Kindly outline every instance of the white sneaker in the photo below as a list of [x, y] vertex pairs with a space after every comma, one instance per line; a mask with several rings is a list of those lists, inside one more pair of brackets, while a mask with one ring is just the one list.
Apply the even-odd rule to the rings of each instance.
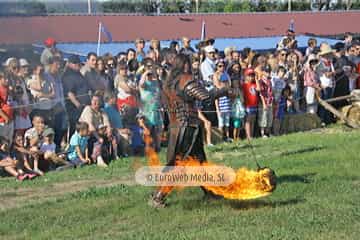
[[100, 155], [97, 159], [97, 166], [102, 167], [108, 167], [108, 166], [103, 160], [101, 156]]
[[211, 143], [206, 145], [208, 146], [206, 147], [213, 147], [215, 145]]

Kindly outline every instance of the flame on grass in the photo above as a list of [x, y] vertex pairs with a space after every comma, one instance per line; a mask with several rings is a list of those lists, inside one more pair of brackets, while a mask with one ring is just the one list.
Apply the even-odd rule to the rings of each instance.
[[[263, 197], [268, 195], [275, 190], [276, 186], [276, 176], [273, 170], [267, 168], [259, 169], [258, 171], [250, 170], [246, 168], [241, 168], [236, 171], [236, 178], [234, 182], [229, 185], [225, 186], [203, 186], [208, 190], [217, 195], [222, 196], [227, 199], [235, 199], [242, 200], [253, 199]], [[208, 161], [201, 164], [196, 158], [187, 157], [189, 158], [182, 160], [178, 158], [176, 161], [176, 166], [216, 166], [215, 164]], [[161, 165], [159, 157], [157, 153], [150, 147], [150, 144], [147, 144], [146, 150], [145, 152], [148, 159], [148, 166], [159, 166]], [[172, 191], [175, 188], [171, 186], [159, 186], [161, 192], [168, 193]], [[145, 137], [145, 142], [147, 143], [151, 143], [151, 137]]]

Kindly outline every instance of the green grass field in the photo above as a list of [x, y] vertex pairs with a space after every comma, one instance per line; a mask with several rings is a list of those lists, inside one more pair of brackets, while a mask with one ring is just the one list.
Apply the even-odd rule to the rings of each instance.
[[[275, 170], [278, 177], [278, 183], [276, 191], [268, 197], [250, 201], [204, 200], [202, 191], [198, 188], [187, 188], [181, 191], [172, 193], [168, 200], [169, 208], [157, 210], [146, 206], [152, 188], [135, 185], [133, 178], [134, 167], [141, 163], [145, 166], [145, 159], [134, 159], [116, 160], [108, 169], [101, 169], [94, 166], [61, 172], [52, 172], [41, 178], [31, 181], [20, 183], [11, 178], [0, 178], [0, 239], [163, 239], [354, 239], [360, 239], [360, 130], [349, 131], [341, 127], [337, 126], [329, 129], [311, 132], [294, 134], [268, 139], [257, 139], [253, 141], [256, 157], [262, 166], [268, 166]], [[243, 166], [255, 168], [251, 153], [245, 142], [218, 145], [207, 150], [208, 160], [236, 168]]]

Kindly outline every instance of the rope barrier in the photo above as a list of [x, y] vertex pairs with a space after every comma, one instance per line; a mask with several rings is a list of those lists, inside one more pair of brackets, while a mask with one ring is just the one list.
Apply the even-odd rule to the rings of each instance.
[[[46, 100], [41, 101], [27, 104], [20, 105], [16, 104], [17, 105], [11, 105], [12, 109], [18, 109], [30, 107], [35, 106], [42, 104], [54, 104], [53, 106], [58, 103], [61, 103], [67, 100], [71, 100], [70, 99], [69, 97], [63, 97], [65, 98], [61, 98]], [[202, 111], [200, 112], [207, 113], [215, 113], [218, 111], [214, 110], [204, 110], [198, 109]], [[151, 112], [158, 111], [163, 112], [171, 112], [163, 108], [158, 108], [160, 109], [152, 110]], [[89, 93], [87, 94], [75, 95], [76, 98], [88, 96], [91, 97], [91, 94]], [[292, 101], [297, 102], [307, 97], [304, 96], [293, 99], [292, 100]], [[334, 80], [335, 84], [342, 78], [346, 75], [344, 74], [340, 75], [337, 80]], [[284, 105], [277, 105], [281, 107], [288, 105], [287, 104], [287, 103], [282, 104]], [[14, 101], [10, 101], [10, 105], [17, 101], [12, 100]], [[258, 107], [257, 110], [263, 109], [262, 107]], [[232, 111], [223, 111], [226, 112], [234, 112]], [[146, 113], [151, 111], [148, 111], [144, 113]]]

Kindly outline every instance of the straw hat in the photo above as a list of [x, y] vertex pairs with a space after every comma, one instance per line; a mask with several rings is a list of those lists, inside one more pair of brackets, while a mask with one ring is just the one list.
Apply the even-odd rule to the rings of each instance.
[[232, 52], [236, 51], [236, 47], [234, 46], [228, 46], [230, 47], [226, 47], [224, 50], [224, 54], [227, 55], [231, 54]]
[[11, 65], [12, 64], [16, 64], [17, 63], [17, 59], [13, 57], [11, 57], [7, 59], [2, 65], [5, 67], [7, 67]]
[[329, 44], [323, 44], [318, 55], [320, 55], [320, 56], [332, 53], [334, 53], [334, 51], [330, 46]]

